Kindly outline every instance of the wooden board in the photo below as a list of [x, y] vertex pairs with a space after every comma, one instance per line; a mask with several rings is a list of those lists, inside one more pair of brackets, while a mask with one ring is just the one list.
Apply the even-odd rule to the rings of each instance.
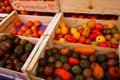
[[[24, 80], [30, 80], [30, 79], [27, 73], [26, 74], [26, 70], [28, 66], [28, 63], [29, 65], [36, 52], [42, 41], [45, 37], [46, 36], [41, 36], [40, 40], [39, 38], [23, 37], [25, 36], [17, 36], [20, 37], [21, 39], [25, 39], [34, 44], [35, 44], [35, 45], [32, 51], [28, 57], [26, 61], [23, 65], [21, 69], [22, 71], [23, 72], [19, 72], [11, 70], [4, 68], [0, 67], [0, 73], [2, 73], [8, 75], [13, 76], [17, 78], [20, 78]], [[0, 33], [0, 36], [4, 34], [5, 33]]]
[[[3, 19], [0, 23], [0, 32], [1, 32], [7, 28], [7, 27], [12, 21], [13, 20], [15, 19], [15, 16], [11, 16], [16, 14], [15, 10], [14, 12], [13, 10], [10, 14], [6, 14], [2, 15], [2, 13], [0, 16], [5, 17], [5, 16], [7, 17]], [[16, 17], [17, 19], [17, 16]]]
[[119, 3], [120, 5], [120, 0], [73, 0], [75, 1], [71, 0], [59, 0], [60, 10], [60, 12], [71, 12], [80, 13], [95, 14], [112, 14], [119, 15], [120, 13], [120, 7]]
[[21, 10], [30, 11], [43, 12], [55, 12], [53, 13], [58, 12], [59, 12], [58, 0], [50, 1], [26, 1], [14, 0], [10, 0], [12, 7], [17, 10]]

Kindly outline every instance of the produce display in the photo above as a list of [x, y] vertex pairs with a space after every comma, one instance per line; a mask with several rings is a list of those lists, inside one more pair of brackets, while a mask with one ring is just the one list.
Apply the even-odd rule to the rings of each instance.
[[2, 67], [8, 69], [17, 71], [21, 71], [21, 68], [25, 62], [29, 55], [33, 49], [34, 48], [34, 44], [28, 41], [29, 40], [22, 39], [17, 36], [15, 36], [11, 34], [8, 35], [4, 34], [0, 37], [0, 67]]
[[28, 21], [25, 23], [21, 22], [23, 21], [17, 20], [15, 24], [15, 28], [11, 31], [12, 34], [17, 35], [25, 36], [29, 37], [33, 37], [38, 38], [42, 35], [45, 30], [47, 26], [42, 24], [41, 22], [37, 20], [33, 21]]
[[13, 9], [9, 1], [10, 0], [0, 0], [0, 13], [9, 13], [13, 11]]
[[54, 47], [50, 49], [46, 49], [44, 53], [44, 57], [40, 58], [38, 61], [38, 65], [36, 71], [36, 76], [42, 78], [46, 80], [119, 80], [120, 78], [119, 58], [119, 56], [115, 53], [117, 52], [109, 52], [98, 54], [97, 55], [97, 51], [94, 48], [90, 47], [74, 47], [73, 51], [66, 47], [64, 48], [58, 49]]
[[118, 48], [120, 36], [119, 32], [116, 26], [117, 25], [115, 25], [111, 22], [110, 22], [106, 24], [99, 23], [94, 20], [95, 19], [90, 19], [89, 21], [85, 23], [81, 23], [81, 24], [75, 27], [76, 26], [70, 26], [70, 27], [68, 26], [63, 22], [60, 23], [59, 27], [56, 28], [55, 33], [55, 38], [53, 39], [58, 40], [61, 42], [66, 42], [64, 41], [75, 43], [77, 43], [91, 45], [99, 46], [104, 47], [114, 48]]

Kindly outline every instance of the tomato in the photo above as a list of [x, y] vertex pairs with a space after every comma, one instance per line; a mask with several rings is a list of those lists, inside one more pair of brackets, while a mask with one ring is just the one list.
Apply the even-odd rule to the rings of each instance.
[[62, 48], [60, 52], [62, 56], [63, 55], [68, 55], [70, 52], [71, 51], [67, 48]]
[[109, 75], [113, 78], [120, 79], [120, 68], [118, 67], [110, 67], [108, 71]]
[[13, 10], [11, 6], [6, 6], [5, 10], [6, 10], [7, 13], [13, 12], [11, 11]]
[[34, 22], [32, 21], [28, 21], [27, 24], [28, 27], [32, 27], [34, 24]]

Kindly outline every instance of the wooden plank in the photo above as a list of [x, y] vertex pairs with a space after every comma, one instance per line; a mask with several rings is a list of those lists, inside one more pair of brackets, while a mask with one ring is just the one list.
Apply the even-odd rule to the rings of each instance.
[[52, 27], [53, 29], [53, 24], [57, 23], [55, 22], [57, 18], [59, 15], [59, 13], [56, 13], [56, 14], [49, 24], [47, 29], [44, 31], [43, 35], [49, 35], [49, 33], [47, 32], [49, 32]]
[[119, 15], [120, 13], [120, 7], [119, 3], [120, 5], [120, 0], [73, 0], [75, 1], [71, 0], [59, 0], [60, 10], [62, 12], [69, 12], [80, 13], [95, 14], [112, 14]]
[[[12, 12], [4, 19], [3, 20], [0, 24], [0, 32], [1, 32], [6, 29], [9, 24], [15, 19], [18, 18], [17, 14], [18, 13], [14, 11]], [[12, 16], [13, 15], [15, 16]]]
[[53, 13], [58, 12], [59, 12], [58, 0], [50, 1], [24, 1], [14, 0], [10, 0], [11, 3], [13, 8], [17, 10], [21, 10], [30, 11], [45, 12], [55, 12]]
[[[42, 35], [37, 42], [31, 53], [26, 61], [21, 69], [22, 71], [23, 72], [27, 74], [27, 72], [26, 71], [28, 66], [35, 55], [38, 49], [38, 48], [42, 42], [45, 37], [45, 36]], [[35, 40], [34, 42], [36, 42]]]
[[35, 71], [33, 70], [36, 70], [32, 68], [36, 68], [37, 64], [37, 62], [39, 58], [44, 56], [44, 53], [41, 53], [45, 51], [47, 45], [48, 39], [49, 41], [50, 36], [46, 36], [42, 43], [39, 47], [36, 54], [27, 68], [27, 71], [29, 75], [34, 75]]
[[58, 15], [54, 20], [54, 21], [51, 26], [47, 33], [47, 35], [49, 35], [50, 36], [53, 32], [56, 26], [58, 26], [58, 23], [62, 20], [60, 19], [64, 19], [62, 17], [63, 13], [59, 13]]

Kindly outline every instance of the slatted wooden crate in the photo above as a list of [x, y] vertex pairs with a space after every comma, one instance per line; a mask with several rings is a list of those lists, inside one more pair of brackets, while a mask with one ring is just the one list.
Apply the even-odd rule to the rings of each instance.
[[[53, 40], [52, 39], [50, 36], [46, 36], [46, 37], [39, 48], [36, 55], [35, 56], [32, 60], [27, 69], [27, 71], [32, 80], [45, 80], [45, 79], [38, 77], [36, 77], [36, 73], [38, 64], [38, 61], [39, 59], [44, 57], [44, 54], [46, 49], [50, 49], [54, 47], [59, 49], [67, 47], [68, 48], [72, 50], [75, 48], [73, 47], [80, 46], [79, 44], [71, 43], [61, 42], [57, 42]], [[111, 51], [115, 51], [117, 55], [118, 54], [119, 54], [118, 48], [117, 50], [116, 50], [101, 48], [96, 48], [96, 56], [98, 54], [102, 54], [100, 53], [104, 54]], [[95, 46], [91, 46], [89, 47], [93, 47]]]
[[58, 12], [59, 12], [58, 0], [50, 1], [29, 1], [25, 0], [27, 1], [17, 0], [10, 0], [11, 4], [13, 8], [13, 9], [18, 10], [32, 11], [41, 12], [55, 12], [53, 13]]
[[[50, 36], [51, 36], [51, 37], [54, 41], [55, 37], [55, 32], [56, 28], [58, 28], [60, 23], [63, 22], [68, 26], [71, 27], [75, 27], [81, 24], [81, 23], [85, 23], [89, 21], [91, 19], [86, 19], [74, 18], [64, 17], [64, 14], [62, 13], [61, 12], [58, 18], [60, 18], [55, 20], [59, 22], [53, 24], [53, 28], [52, 26], [51, 28], [47, 34]], [[94, 20], [99, 23], [106, 24], [110, 22], [112, 22], [114, 25], [115, 23], [115, 25], [119, 31], [120, 33], [120, 26], [119, 28], [120, 22], [119, 24], [120, 18], [119, 16], [118, 20], [96, 20], [98, 19]], [[84, 44], [80, 44], [80, 45], [85, 46]], [[70, 42], [66, 42], [67, 44]], [[110, 49], [112, 48], [108, 48], [106, 49]], [[99, 49], [101, 48], [100, 46]], [[56, 39], [55, 41], [57, 41]], [[113, 50], [115, 50], [114, 48]], [[58, 40], [58, 42], [59, 42], [59, 41]], [[79, 44], [79, 43], [78, 42], [78, 44]], [[97, 48], [97, 47], [96, 46], [96, 48]]]
[[[53, 24], [54, 20], [58, 15], [58, 14], [57, 12], [55, 16], [39, 16], [25, 15], [20, 15], [16, 13], [18, 12], [14, 11], [13, 12], [7, 19], [8, 20], [6, 20], [2, 23], [1, 24], [0, 32], [3, 33], [11, 33], [12, 30], [15, 29], [15, 24], [17, 20], [19, 20], [25, 23], [28, 21], [33, 21], [37, 20], [40, 21], [42, 25], [46, 25], [47, 27], [44, 32], [43, 35], [46, 35], [49, 30], [51, 25]], [[10, 25], [5, 25], [8, 24]]]
[[[41, 38], [34, 38], [21, 36], [17, 36], [21, 39], [23, 39], [27, 40], [35, 45], [33, 49], [29, 55], [26, 61], [23, 65], [21, 69], [22, 72], [20, 72], [8, 69], [1, 67], [0, 68], [0, 73], [7, 75], [12, 76], [15, 78], [19, 78], [25, 80], [30, 80], [30, 79], [26, 71], [26, 70], [32, 59], [35, 55], [37, 50], [38, 50], [38, 48], [45, 37], [45, 36], [42, 35]], [[0, 33], [0, 36], [4, 34], [6, 33]]]
[[120, 2], [119, 0], [73, 0], [75, 1], [71, 0], [59, 0], [60, 10], [60, 12], [69, 12], [80, 13], [95, 14], [112, 14], [119, 15], [120, 13], [120, 4], [119, 6]]

